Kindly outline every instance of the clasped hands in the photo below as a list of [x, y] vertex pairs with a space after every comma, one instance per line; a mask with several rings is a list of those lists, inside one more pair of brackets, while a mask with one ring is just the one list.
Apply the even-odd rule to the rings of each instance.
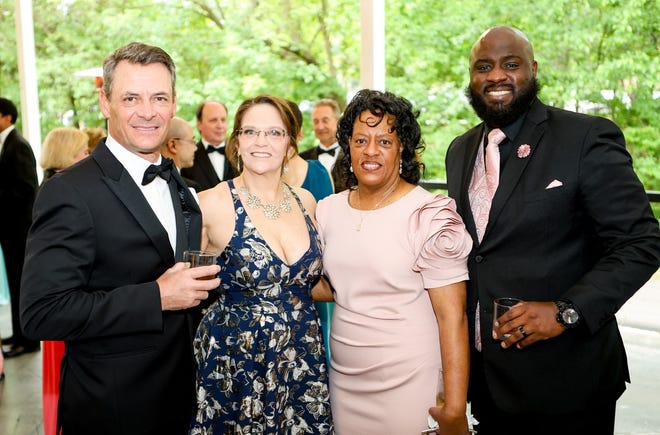
[[220, 286], [220, 279], [216, 277], [208, 279], [209, 276], [214, 276], [218, 274], [220, 270], [220, 266], [216, 265], [202, 266], [191, 268], [190, 263], [178, 262], [162, 274], [156, 281], [160, 291], [161, 305], [162, 311], [173, 310], [181, 310], [197, 306], [204, 300], [208, 298], [208, 292]]
[[558, 310], [556, 306], [553, 302], [540, 302], [524, 301], [514, 306], [501, 316], [494, 323], [494, 327], [492, 334], [494, 339], [500, 339], [507, 334], [511, 334], [500, 343], [503, 348], [508, 348], [514, 345], [520, 350], [536, 342], [555, 337], [564, 332], [565, 328], [557, 322], [556, 317]]

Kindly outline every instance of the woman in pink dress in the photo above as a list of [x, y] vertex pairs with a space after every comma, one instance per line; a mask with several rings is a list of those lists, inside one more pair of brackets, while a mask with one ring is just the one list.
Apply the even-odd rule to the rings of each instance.
[[324, 273], [331, 286], [336, 304], [331, 329], [331, 349], [330, 396], [336, 431], [339, 435], [386, 434], [418, 434], [426, 428], [429, 409], [443, 402], [441, 407], [430, 410], [440, 425], [438, 434], [467, 434], [466, 403], [469, 367], [465, 285], [468, 274], [466, 262], [472, 243], [450, 197], [430, 193], [417, 185], [423, 166], [419, 159], [421, 131], [411, 104], [405, 99], [386, 92], [362, 90], [351, 101], [339, 123], [338, 139], [346, 157], [337, 163], [353, 183], [352, 188], [319, 201], [317, 219], [324, 246], [323, 257]]

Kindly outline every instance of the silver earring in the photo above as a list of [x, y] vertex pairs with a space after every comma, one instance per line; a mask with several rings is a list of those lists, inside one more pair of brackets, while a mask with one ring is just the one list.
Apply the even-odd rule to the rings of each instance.
[[402, 174], [402, 161], [400, 160], [399, 170], [399, 174]]
[[351, 173], [355, 172], [353, 170], [352, 164], [351, 162], [349, 169]]

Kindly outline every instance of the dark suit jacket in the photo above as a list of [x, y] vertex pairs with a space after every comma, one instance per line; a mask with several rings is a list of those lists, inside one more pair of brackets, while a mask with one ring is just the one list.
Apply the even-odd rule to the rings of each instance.
[[26, 239], [31, 220], [32, 208], [38, 184], [35, 159], [32, 149], [27, 141], [14, 129], [8, 134], [0, 153], [0, 200], [3, 210], [0, 214], [0, 244], [4, 252], [6, 268], [12, 303], [12, 326], [16, 345], [28, 344], [20, 330], [19, 313], [19, 294], [21, 274], [23, 266]]
[[[334, 187], [334, 192], [338, 193], [349, 188], [347, 180], [343, 177], [338, 169], [338, 163], [344, 154], [340, 146], [337, 152], [339, 152], [337, 158], [330, 174], [332, 178]], [[318, 145], [300, 153], [301, 157], [306, 160], [318, 160], [319, 152], [320, 147]]]
[[[456, 200], [458, 210], [474, 240], [474, 248], [469, 257], [468, 310], [471, 341], [474, 337], [475, 307], [479, 300], [483, 351], [483, 370], [492, 396], [501, 408], [513, 413], [562, 413], [585, 408], [592, 399], [619, 398], [629, 377], [625, 352], [614, 314], [657, 269], [660, 262], [660, 233], [642, 185], [635, 174], [620, 129], [609, 120], [548, 107], [535, 100], [513, 145], [513, 151], [501, 173], [500, 183], [493, 201], [488, 225], [481, 244], [477, 243], [476, 230], [467, 194], [477, 150], [484, 130], [483, 123], [454, 140], [448, 151], [446, 161], [449, 195]], [[556, 337], [521, 350], [513, 349], [504, 350], [491, 338], [493, 298], [511, 296], [531, 301], [569, 300], [577, 306], [582, 316], [581, 325]], [[519, 157], [516, 152], [521, 144], [528, 144], [532, 150], [528, 157]], [[555, 179], [564, 184], [552, 189], [545, 188]]]
[[[193, 180], [199, 184], [200, 190], [205, 190], [213, 187], [221, 181], [217, 175], [203, 143], [200, 140], [197, 144], [197, 149], [194, 156], [194, 165], [189, 168], [185, 168], [181, 170], [181, 174], [185, 177]], [[223, 180], [230, 180], [238, 175], [237, 171], [232, 167], [228, 159], [225, 157]]]
[[[162, 311], [157, 278], [176, 261], [166, 232], [130, 175], [108, 149], [104, 139], [94, 150], [91, 157], [51, 178], [40, 190], [34, 208], [34, 222], [29, 234], [22, 289], [22, 322], [27, 335], [38, 340], [66, 340], [66, 352], [62, 365], [59, 411], [65, 434], [187, 434], [194, 397], [194, 378], [192, 340], [194, 331], [191, 312], [185, 311]], [[201, 211], [187, 187], [183, 197], [190, 212], [189, 230], [187, 234], [182, 220], [177, 218], [178, 250], [199, 248], [201, 229]], [[173, 176], [181, 186], [184, 180], [173, 170]]]

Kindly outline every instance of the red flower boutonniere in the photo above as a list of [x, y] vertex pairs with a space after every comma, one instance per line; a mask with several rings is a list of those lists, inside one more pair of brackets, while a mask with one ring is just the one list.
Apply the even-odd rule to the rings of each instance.
[[527, 144], [523, 144], [518, 147], [517, 152], [517, 156], [522, 159], [528, 157], [531, 151], [531, 146]]

